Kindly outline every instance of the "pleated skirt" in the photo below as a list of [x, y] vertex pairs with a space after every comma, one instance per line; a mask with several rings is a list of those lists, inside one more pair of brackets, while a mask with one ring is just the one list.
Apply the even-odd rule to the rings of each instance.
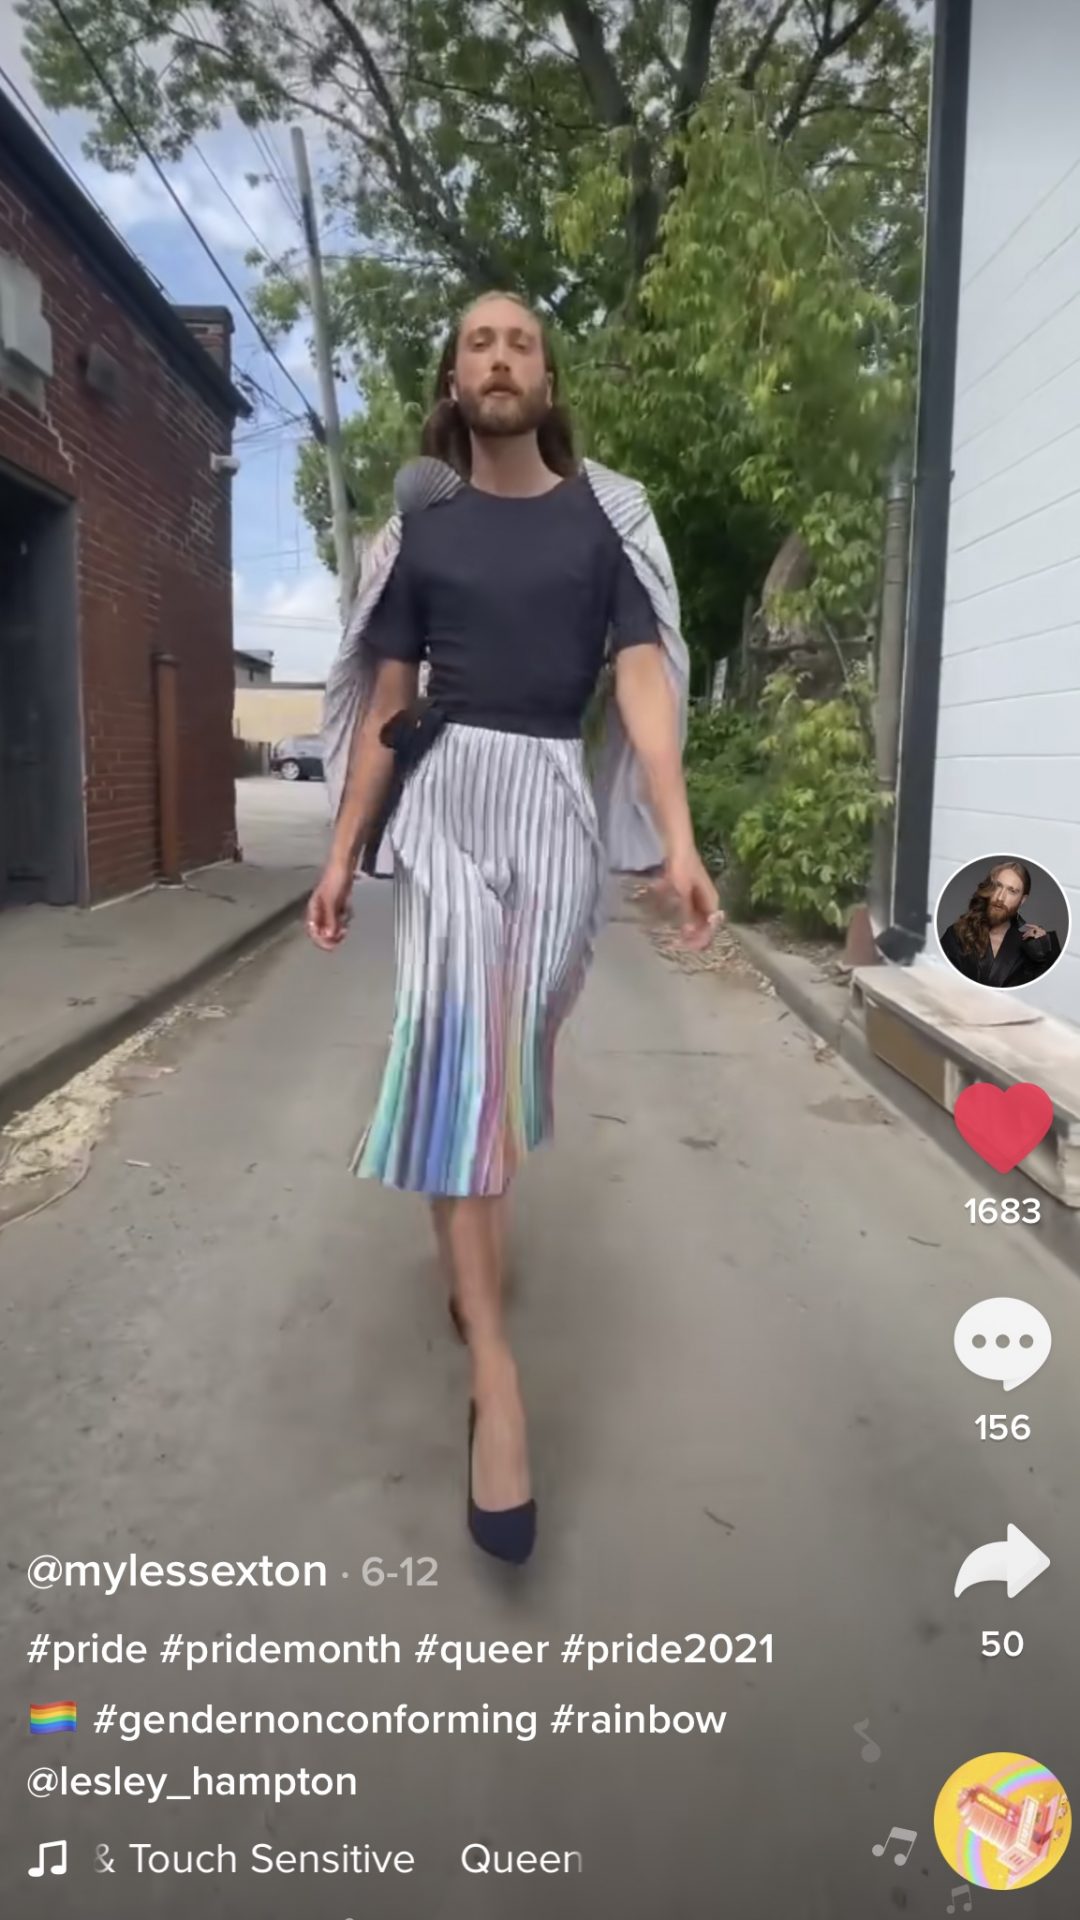
[[526, 1155], [554, 1132], [553, 1079], [556, 1037], [584, 984], [600, 922], [606, 862], [580, 740], [550, 740], [451, 723], [411, 775], [387, 834], [394, 861], [396, 978], [393, 1030], [375, 1111], [353, 1158], [353, 1172], [391, 1187], [440, 1197], [493, 1196], [504, 1192]]

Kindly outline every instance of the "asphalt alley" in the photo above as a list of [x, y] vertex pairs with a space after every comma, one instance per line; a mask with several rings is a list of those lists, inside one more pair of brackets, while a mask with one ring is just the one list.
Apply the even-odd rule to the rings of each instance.
[[[834, 1061], [750, 977], [680, 969], [660, 954], [629, 911], [606, 929], [596, 970], [560, 1052], [558, 1142], [525, 1170], [512, 1229], [512, 1315], [530, 1411], [541, 1542], [531, 1567], [512, 1577], [480, 1561], [464, 1530], [466, 1371], [445, 1314], [420, 1203], [354, 1183], [345, 1166], [377, 1085], [391, 1007], [389, 889], [367, 882], [347, 949], [328, 959], [292, 931], [209, 990], [125, 1063], [85, 1178], [65, 1200], [0, 1232], [3, 1828], [0, 1905], [27, 1920], [361, 1920], [491, 1920], [534, 1915], [826, 1920], [943, 1912], [956, 1880], [934, 1846], [931, 1812], [939, 1786], [969, 1756], [1008, 1748], [1044, 1761], [1077, 1790], [1080, 1741], [1068, 1678], [1080, 1548], [1070, 1510], [1079, 1437], [1080, 1288], [1026, 1226], [971, 1226], [963, 1203], [984, 1190]], [[97, 1735], [93, 1715], [105, 1702], [140, 1710], [501, 1710], [518, 1731]], [[326, 1589], [32, 1591], [25, 1567], [50, 1550], [67, 1560], [325, 1561]], [[169, 1775], [168, 1793], [191, 1792], [193, 1773], [353, 1773], [356, 1795], [162, 1799], [28, 1795], [34, 1767]], [[1045, 1369], [1015, 1394], [968, 1376], [952, 1353], [954, 1322], [976, 1300], [1019, 1293], [1049, 1317], [1055, 1348]], [[401, 1643], [402, 1664], [161, 1665], [165, 1634], [327, 1642], [386, 1634]], [[745, 1635], [738, 1663], [563, 1665], [560, 1643], [575, 1630], [592, 1639]], [[1015, 1601], [991, 1585], [951, 1597], [961, 1560], [1014, 1522], [1050, 1556], [1051, 1568]], [[250, 1848], [326, 1850], [362, 1844], [416, 1855], [413, 1875], [250, 1874]], [[562, 1702], [579, 1711], [725, 1712], [722, 1733], [550, 1731]], [[38, 1633], [143, 1639], [145, 1666], [29, 1666], [26, 1649]], [[416, 1665], [415, 1644], [425, 1631], [463, 1640], [549, 1641], [542, 1665]], [[580, 1874], [467, 1874], [460, 1862], [466, 1846], [581, 1854]], [[235, 1850], [240, 1870], [207, 1877], [135, 1873], [132, 1847]], [[77, 1698], [78, 1733], [29, 1737], [28, 1704]], [[1076, 1858], [1038, 1889], [1041, 1920], [1075, 1914]], [[981, 1442], [977, 1415], [1028, 1414], [1028, 1441]], [[41, 1841], [67, 1839], [67, 1876], [28, 1880]], [[919, 1834], [905, 1867], [870, 1851], [896, 1825]], [[1022, 1656], [983, 1658], [982, 1630], [1020, 1630]], [[435, 1584], [364, 1583], [369, 1556], [418, 1581], [435, 1561]], [[865, 1721], [882, 1757], [865, 1763], [855, 1725]], [[117, 1870], [94, 1872], [102, 1844]]]

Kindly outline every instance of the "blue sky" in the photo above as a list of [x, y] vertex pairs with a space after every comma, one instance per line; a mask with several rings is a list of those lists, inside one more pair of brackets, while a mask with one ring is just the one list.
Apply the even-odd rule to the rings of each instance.
[[[234, 310], [234, 369], [251, 374], [281, 407], [260, 400], [254, 420], [240, 425], [236, 445], [242, 468], [233, 483], [235, 644], [273, 650], [277, 679], [322, 678], [337, 643], [336, 584], [315, 556], [310, 534], [293, 498], [294, 466], [303, 429], [283, 424], [282, 411], [298, 413], [301, 399], [266, 351], [147, 162], [130, 174], [111, 174], [85, 158], [81, 149], [88, 122], [81, 113], [52, 113], [41, 104], [20, 51], [21, 24], [0, 0], [0, 67], [29, 100], [86, 189], [174, 302], [225, 305]], [[290, 140], [286, 128], [265, 129], [279, 184], [263, 179], [253, 188], [246, 176], [269, 173], [268, 161], [248, 130], [236, 122], [199, 137], [199, 149], [273, 257], [300, 247]], [[180, 167], [166, 169], [173, 186], [233, 282], [249, 301], [259, 274], [244, 264], [254, 239], [200, 158], [191, 154]], [[320, 406], [305, 324], [277, 349], [281, 359], [315, 407]], [[321, 152], [318, 124], [304, 126], [317, 191]], [[351, 411], [350, 395], [339, 389], [341, 412]], [[334, 234], [324, 230], [323, 247], [333, 249]]]

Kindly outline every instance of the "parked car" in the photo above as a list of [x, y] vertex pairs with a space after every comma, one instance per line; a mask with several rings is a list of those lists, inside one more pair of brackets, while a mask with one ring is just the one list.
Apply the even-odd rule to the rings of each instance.
[[290, 781], [306, 779], [322, 780], [324, 776], [321, 738], [316, 735], [289, 737], [278, 742], [272, 750], [270, 761], [271, 771]]

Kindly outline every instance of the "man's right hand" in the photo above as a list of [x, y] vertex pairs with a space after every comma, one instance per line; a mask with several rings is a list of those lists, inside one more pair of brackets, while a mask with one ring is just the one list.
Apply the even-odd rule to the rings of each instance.
[[306, 924], [310, 938], [323, 951], [332, 951], [344, 941], [351, 917], [350, 900], [355, 877], [352, 864], [333, 860], [327, 866], [309, 901]]

